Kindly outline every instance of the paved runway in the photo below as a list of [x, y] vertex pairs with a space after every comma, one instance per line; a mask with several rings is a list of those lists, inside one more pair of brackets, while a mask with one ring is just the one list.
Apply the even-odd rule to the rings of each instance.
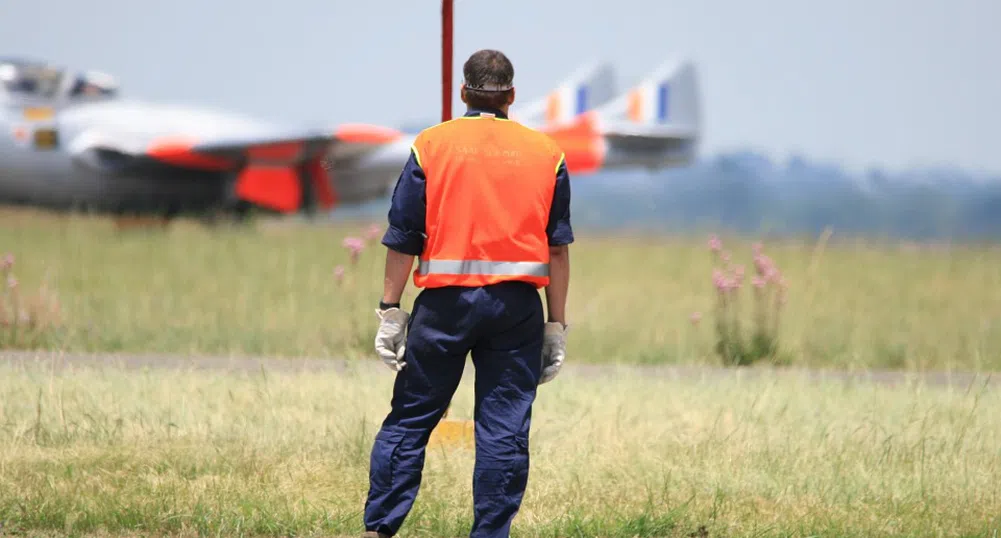
[[[57, 372], [79, 368], [112, 367], [127, 369], [170, 369], [245, 372], [257, 371], [288, 372], [356, 371], [391, 374], [375, 356], [369, 361], [319, 358], [222, 357], [132, 354], [92, 354], [38, 351], [0, 351], [0, 365], [54, 368]], [[980, 387], [986, 384], [992, 388], [997, 386], [1000, 376], [993, 373], [953, 372], [909, 372], [876, 370], [853, 372], [834, 370], [815, 370], [800, 368], [773, 368], [769, 367], [727, 368], [708, 366], [631, 366], [591, 365], [573, 364], [571, 357], [561, 373], [563, 377], [577, 376], [613, 376], [619, 374], [628, 374], [671, 379], [707, 380], [770, 378], [790, 378], [808, 381], [842, 381], [848, 383], [875, 383], [883, 385], [906, 385], [918, 383], [930, 386]], [[470, 376], [474, 370], [470, 365], [465, 371]]]

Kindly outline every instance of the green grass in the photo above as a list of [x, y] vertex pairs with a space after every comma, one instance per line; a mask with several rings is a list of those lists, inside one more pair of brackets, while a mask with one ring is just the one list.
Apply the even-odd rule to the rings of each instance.
[[[381, 294], [384, 249], [373, 240], [354, 266], [340, 243], [345, 236], [363, 234], [365, 226], [303, 226], [294, 224], [213, 230], [182, 222], [165, 231], [117, 231], [108, 219], [60, 218], [21, 212], [0, 214], [0, 252], [13, 252], [22, 291], [35, 290], [44, 282], [59, 300], [61, 326], [34, 339], [5, 337], [7, 345], [81, 351], [339, 357], [372, 356], [371, 341], [377, 324], [373, 309]], [[1001, 365], [1001, 249], [994, 246], [915, 246], [840, 240], [836, 231], [830, 242], [819, 249], [815, 239], [764, 243], [789, 283], [788, 302], [783, 309], [779, 334], [782, 359], [800, 366], [858, 368], [997, 370]], [[572, 252], [569, 361], [581, 363], [715, 363], [712, 312], [715, 299], [706, 237], [601, 237], [580, 231]], [[723, 238], [737, 262], [751, 268], [750, 241]], [[332, 273], [337, 264], [348, 268], [344, 283], [338, 283]], [[704, 314], [698, 326], [689, 321], [695, 311]], [[405, 298], [408, 305], [415, 292], [411, 284]], [[750, 295], [746, 295], [745, 314], [750, 314]]]
[[[598, 377], [572, 368], [541, 390], [533, 421], [531, 485], [513, 529], [521, 537], [607, 536], [688, 536], [703, 525], [711, 536], [994, 536], [1001, 524], [1001, 398], [981, 381], [950, 389], [907, 383], [892, 387], [830, 381], [816, 384], [792, 373], [771, 376], [675, 379], [623, 372]], [[353, 536], [360, 532], [371, 442], [390, 400], [392, 374], [380, 365], [360, 365], [347, 373], [262, 371], [239, 374], [218, 371], [79, 369], [53, 373], [43, 364], [30, 367], [0, 366], [0, 517], [6, 533], [117, 536], [172, 534], [194, 536]], [[470, 526], [472, 450], [429, 450], [422, 492], [401, 536], [464, 536]], [[466, 378], [453, 404], [452, 418], [471, 417], [473, 384]]]

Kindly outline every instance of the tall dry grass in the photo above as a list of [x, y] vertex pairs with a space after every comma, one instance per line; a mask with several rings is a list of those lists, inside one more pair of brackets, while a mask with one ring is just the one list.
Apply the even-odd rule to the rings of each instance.
[[[529, 489], [515, 527], [516, 536], [691, 536], [703, 526], [709, 536], [994, 536], [1001, 523], [1001, 398], [980, 381], [947, 390], [910, 382], [893, 387], [831, 381], [815, 383], [796, 375], [671, 378], [625, 371], [598, 376], [571, 367], [539, 392], [531, 436], [532, 467]], [[360, 532], [370, 447], [378, 424], [388, 409], [393, 374], [379, 364], [357, 364], [347, 372], [266, 370], [249, 372], [96, 369], [50, 370], [43, 364], [0, 367], [0, 517], [6, 532], [121, 535], [350, 536]], [[401, 536], [464, 536], [470, 526], [472, 451], [430, 449], [422, 491]], [[471, 417], [473, 384], [465, 379], [453, 405], [452, 417]]]

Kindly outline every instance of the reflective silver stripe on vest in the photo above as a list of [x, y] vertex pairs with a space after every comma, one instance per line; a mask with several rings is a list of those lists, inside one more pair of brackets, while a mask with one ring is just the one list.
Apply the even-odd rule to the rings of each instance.
[[461, 275], [500, 275], [546, 277], [550, 276], [548, 263], [532, 262], [509, 262], [470, 260], [420, 260], [418, 267], [419, 273], [423, 275], [434, 274]]

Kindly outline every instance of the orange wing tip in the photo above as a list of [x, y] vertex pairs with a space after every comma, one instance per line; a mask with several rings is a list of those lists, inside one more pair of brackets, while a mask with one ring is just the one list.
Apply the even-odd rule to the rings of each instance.
[[164, 138], [153, 141], [148, 147], [146, 152], [148, 156], [169, 164], [194, 168], [224, 170], [232, 167], [232, 163], [223, 158], [205, 155], [197, 153], [193, 149], [197, 142], [188, 138], [178, 137], [176, 138]]
[[334, 136], [340, 140], [353, 143], [382, 144], [394, 142], [402, 137], [403, 133], [398, 130], [392, 128], [368, 124], [345, 124], [339, 126], [336, 130]]

